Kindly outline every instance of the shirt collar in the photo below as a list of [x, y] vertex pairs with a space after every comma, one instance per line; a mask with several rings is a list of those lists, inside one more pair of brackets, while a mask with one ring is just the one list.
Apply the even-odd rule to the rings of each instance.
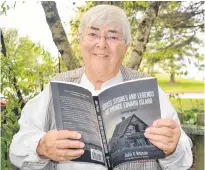
[[122, 82], [123, 82], [123, 78], [120, 70], [119, 73], [113, 78], [109, 80], [108, 80], [102, 84], [101, 90], [95, 90], [95, 89], [94, 85], [90, 82], [85, 73], [83, 75], [81, 79], [80, 84], [81, 85], [85, 88], [91, 91], [93, 95], [98, 95], [103, 89], [116, 84]]

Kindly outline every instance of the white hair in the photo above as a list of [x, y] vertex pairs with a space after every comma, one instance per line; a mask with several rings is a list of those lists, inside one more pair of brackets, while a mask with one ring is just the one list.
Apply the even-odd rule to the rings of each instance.
[[97, 5], [97, 6], [90, 8], [83, 16], [81, 20], [79, 28], [79, 33], [80, 31], [81, 35], [86, 27], [90, 27], [98, 25], [111, 25], [116, 27], [117, 28], [122, 29], [119, 31], [122, 31], [124, 40], [125, 39], [125, 44], [130, 44], [131, 42], [131, 35], [130, 24], [124, 10], [116, 6], [110, 5]]

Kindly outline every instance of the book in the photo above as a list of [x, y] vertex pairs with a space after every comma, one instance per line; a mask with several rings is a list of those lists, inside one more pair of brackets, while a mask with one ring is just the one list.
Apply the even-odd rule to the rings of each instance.
[[57, 130], [65, 129], [79, 132], [82, 136], [81, 141], [85, 143], [84, 154], [80, 157], [72, 161], [78, 161], [99, 164], [106, 167], [111, 170], [124, 163], [131, 161], [149, 159], [155, 159], [164, 158], [165, 156], [164, 152], [149, 142], [149, 141], [144, 135], [146, 128], [152, 125], [153, 121], [159, 119], [161, 116], [158, 90], [158, 86], [156, 78], [149, 77], [151, 78], [145, 78], [127, 81], [109, 87], [101, 91], [97, 96], [93, 96], [91, 92], [78, 84], [68, 82], [54, 81], [50, 82], [55, 115], [56, 124]]

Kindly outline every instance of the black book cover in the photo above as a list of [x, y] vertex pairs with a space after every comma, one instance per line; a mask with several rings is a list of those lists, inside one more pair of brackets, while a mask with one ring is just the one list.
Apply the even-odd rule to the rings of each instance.
[[68, 83], [56, 82], [51, 82], [51, 88], [54, 108], [56, 124], [58, 130], [64, 129], [65, 130], [78, 131], [82, 136], [81, 141], [85, 143], [84, 154], [79, 158], [72, 161], [90, 162], [98, 164], [105, 165], [103, 151], [99, 129], [98, 122], [91, 92], [79, 86], [72, 84]]
[[105, 166], [110, 170], [121, 165], [121, 164], [131, 162], [136, 160], [155, 159], [164, 158], [165, 156], [164, 152], [159, 149], [149, 142], [144, 135], [145, 129], [150, 126], [151, 126], [154, 120], [161, 118], [159, 99], [157, 80], [154, 78], [143, 78], [145, 79], [132, 80], [115, 85], [104, 90], [97, 96], [92, 96], [91, 92], [77, 84], [64, 82], [51, 82], [51, 88], [55, 114], [56, 124], [58, 130], [65, 129], [76, 131], [82, 134], [82, 140], [85, 144], [85, 153], [79, 158], [73, 161], [89, 162], [99, 164]]

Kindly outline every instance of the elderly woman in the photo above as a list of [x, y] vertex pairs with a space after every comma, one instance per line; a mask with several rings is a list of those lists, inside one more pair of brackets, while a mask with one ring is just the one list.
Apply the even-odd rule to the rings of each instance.
[[[124, 81], [145, 77], [146, 75], [124, 67], [122, 65], [123, 59], [131, 41], [130, 24], [124, 11], [116, 6], [104, 5], [100, 5], [92, 8], [85, 13], [81, 21], [79, 29], [80, 37], [80, 46], [85, 66], [79, 69], [61, 73], [56, 76], [56, 80], [67, 81], [78, 83], [91, 91], [95, 94], [104, 88]], [[65, 170], [71, 170], [94, 169], [98, 170], [107, 168], [99, 165], [80, 162], [70, 161], [79, 157], [84, 153], [84, 143], [80, 142], [81, 134], [74, 131], [61, 130], [57, 131], [56, 129], [49, 86], [44, 91], [29, 101], [23, 110], [19, 121], [20, 129], [18, 133], [14, 137], [10, 149], [10, 158], [12, 163], [21, 169], [25, 169], [30, 170], [34, 169]], [[166, 155], [165, 159], [156, 160], [134, 161], [127, 167], [119, 167], [119, 169], [140, 169], [153, 170], [157, 169], [182, 170], [188, 169], [192, 163], [191, 141], [180, 127], [180, 123], [175, 111], [169, 102], [164, 92], [159, 87], [159, 95], [161, 108], [162, 118], [154, 122], [153, 126], [147, 129], [145, 135], [152, 144], [163, 150]]]

